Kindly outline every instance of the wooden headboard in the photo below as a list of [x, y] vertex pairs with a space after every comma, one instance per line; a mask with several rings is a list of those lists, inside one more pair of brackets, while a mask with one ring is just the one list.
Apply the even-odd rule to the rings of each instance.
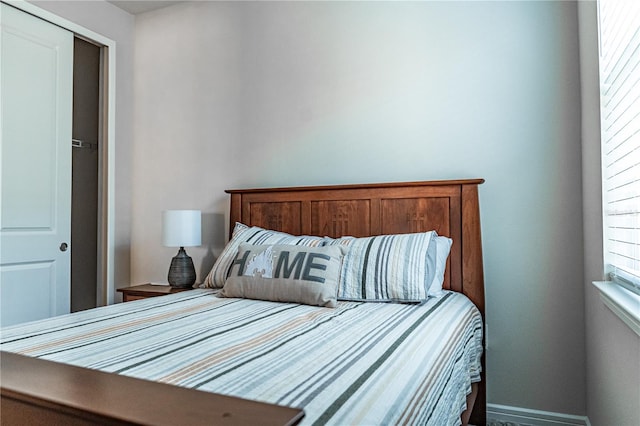
[[478, 194], [477, 187], [484, 179], [439, 181], [303, 187], [227, 190], [231, 195], [230, 220], [230, 231], [236, 222], [299, 235], [303, 234], [336, 237], [348, 235], [358, 237], [377, 235], [419, 232], [434, 230], [439, 234], [453, 238], [453, 243], [444, 282], [445, 288], [463, 293], [473, 301], [484, 316], [484, 284]]
[[[484, 318], [485, 306], [484, 283], [478, 192], [478, 185], [484, 183], [483, 179], [394, 183], [249, 189], [225, 191], [231, 195], [230, 216], [230, 233], [237, 222], [298, 235], [312, 235], [327, 236], [335, 238], [348, 235], [358, 237], [388, 234], [420, 232], [434, 230], [439, 234], [452, 238], [453, 242], [445, 276], [444, 288], [463, 293], [476, 305]], [[482, 425], [486, 423], [486, 389], [485, 364], [483, 355], [483, 371], [470, 420], [471, 424]]]

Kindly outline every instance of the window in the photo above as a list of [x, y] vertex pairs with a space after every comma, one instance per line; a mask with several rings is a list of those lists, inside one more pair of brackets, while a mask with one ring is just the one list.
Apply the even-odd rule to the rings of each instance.
[[604, 244], [606, 272], [611, 279], [640, 294], [640, 1], [599, 0], [600, 59], [600, 88], [603, 180]]

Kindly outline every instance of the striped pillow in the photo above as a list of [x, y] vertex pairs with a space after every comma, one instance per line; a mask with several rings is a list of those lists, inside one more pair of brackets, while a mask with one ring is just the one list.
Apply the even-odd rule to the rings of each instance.
[[436, 263], [437, 251], [435, 239], [438, 235], [433, 231], [423, 233], [388, 235], [359, 238], [344, 237], [329, 243], [331, 245], [339, 244], [348, 247], [343, 263], [338, 291], [338, 299], [354, 301], [403, 302], [422, 302], [428, 298], [428, 291], [436, 273]]
[[231, 239], [225, 247], [207, 276], [202, 287], [215, 288], [222, 288], [228, 276], [230, 268], [238, 251], [240, 244], [247, 243], [254, 245], [267, 245], [276, 244], [297, 245], [311, 247], [318, 247], [323, 245], [323, 237], [307, 236], [295, 236], [285, 233], [277, 231], [267, 230], [256, 226], [250, 227], [240, 223], [236, 223]]

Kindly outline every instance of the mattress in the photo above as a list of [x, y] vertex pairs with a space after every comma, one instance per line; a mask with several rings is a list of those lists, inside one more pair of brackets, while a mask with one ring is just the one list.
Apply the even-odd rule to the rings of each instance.
[[1, 329], [0, 349], [26, 355], [119, 374], [276, 404], [302, 408], [306, 412], [302, 424], [429, 424], [438, 425], [459, 424], [471, 383], [480, 380], [483, 326], [480, 313], [464, 295], [452, 292], [420, 304], [341, 302], [334, 309], [295, 304], [217, 297], [217, 290], [200, 289], [119, 304]]

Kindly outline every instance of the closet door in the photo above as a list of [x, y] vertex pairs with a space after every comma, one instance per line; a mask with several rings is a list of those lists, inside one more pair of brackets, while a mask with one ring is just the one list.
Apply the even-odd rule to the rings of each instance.
[[0, 278], [0, 322], [2, 326], [68, 313], [70, 304], [71, 133], [72, 113], [73, 33], [5, 4], [0, 4], [1, 84], [1, 139]]

